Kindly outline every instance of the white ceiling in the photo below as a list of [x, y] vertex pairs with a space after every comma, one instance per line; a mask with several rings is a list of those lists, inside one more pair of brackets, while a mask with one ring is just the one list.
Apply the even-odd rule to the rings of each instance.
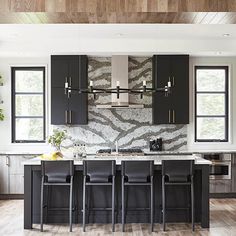
[[[214, 25], [156, 24], [62, 24], [16, 25], [0, 24], [0, 56], [47, 56], [53, 54], [82, 54], [82, 53], [94, 55], [128, 54], [131, 55], [150, 55], [156, 53], [189, 53], [190, 55], [227, 56], [236, 56], [236, 25]], [[229, 33], [228, 37], [222, 36]]]

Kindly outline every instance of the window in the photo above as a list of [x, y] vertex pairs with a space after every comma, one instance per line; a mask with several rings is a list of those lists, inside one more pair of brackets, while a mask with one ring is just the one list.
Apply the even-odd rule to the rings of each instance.
[[196, 66], [195, 69], [195, 141], [200, 142], [228, 142], [228, 66]]
[[30, 143], [45, 142], [45, 77], [45, 67], [11, 67], [12, 77], [12, 143]]

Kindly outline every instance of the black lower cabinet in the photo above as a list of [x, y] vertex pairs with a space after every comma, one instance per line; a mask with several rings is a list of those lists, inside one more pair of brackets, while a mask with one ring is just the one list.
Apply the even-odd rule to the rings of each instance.
[[[28, 192], [25, 196], [25, 228], [29, 228], [34, 223], [39, 224], [40, 208], [40, 185], [41, 175], [40, 166], [25, 166], [25, 184], [30, 179], [32, 180], [31, 184], [25, 185], [25, 192]], [[195, 193], [195, 222], [201, 223], [202, 228], [209, 228], [209, 166], [205, 165], [197, 165], [195, 171], [194, 177]], [[127, 209], [126, 220], [127, 223], [150, 223], [150, 215], [149, 210], [145, 211], [139, 211], [134, 208], [148, 208], [150, 203], [150, 189], [146, 186], [130, 186], [126, 190], [125, 200]], [[69, 191], [59, 186], [53, 186], [49, 192], [48, 199], [48, 204], [49, 208], [47, 217], [45, 217], [45, 223], [67, 223], [69, 214], [64, 209], [69, 207]], [[111, 186], [90, 186], [87, 193], [88, 199], [89, 208], [111, 208]], [[73, 223], [82, 223], [82, 207], [83, 185], [83, 177], [82, 166], [76, 166], [74, 184]], [[183, 208], [189, 205], [190, 197], [186, 189], [190, 186], [167, 186], [166, 193], [166, 200], [167, 208], [176, 207]], [[161, 207], [162, 201], [161, 178], [161, 166], [155, 166], [154, 177], [154, 223], [161, 223]], [[184, 209], [182, 210], [168, 210], [166, 216], [166, 222], [189, 222], [191, 219], [189, 210]], [[118, 166], [116, 177], [115, 217], [117, 223], [121, 223], [121, 173]], [[111, 223], [111, 211], [91, 211], [87, 216], [86, 223]], [[47, 199], [46, 194], [44, 199]]]

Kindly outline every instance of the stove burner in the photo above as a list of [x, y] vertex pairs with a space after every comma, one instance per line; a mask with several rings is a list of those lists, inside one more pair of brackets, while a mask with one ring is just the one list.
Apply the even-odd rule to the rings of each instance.
[[97, 155], [143, 155], [143, 151], [142, 150], [138, 148], [133, 148], [127, 149], [123, 148], [125, 149], [118, 149], [118, 154], [117, 154], [115, 149], [101, 149], [97, 151]]

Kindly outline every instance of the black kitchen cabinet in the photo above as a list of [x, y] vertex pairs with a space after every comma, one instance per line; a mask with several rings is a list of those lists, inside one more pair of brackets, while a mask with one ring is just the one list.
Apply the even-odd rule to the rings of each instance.
[[69, 87], [76, 88], [82, 88], [86, 89], [88, 84], [87, 73], [88, 67], [87, 56], [83, 55], [79, 56], [71, 55], [73, 56], [64, 56], [51, 56], [51, 124], [58, 125], [63, 125], [67, 124], [71, 125], [82, 124], [88, 124], [88, 94], [80, 94], [77, 92], [72, 92], [69, 97], [65, 92], [65, 83], [68, 83]]
[[153, 55], [153, 88], [165, 87], [169, 80], [172, 84], [171, 93], [168, 97], [163, 93], [153, 93], [153, 124], [189, 124], [189, 55]]

